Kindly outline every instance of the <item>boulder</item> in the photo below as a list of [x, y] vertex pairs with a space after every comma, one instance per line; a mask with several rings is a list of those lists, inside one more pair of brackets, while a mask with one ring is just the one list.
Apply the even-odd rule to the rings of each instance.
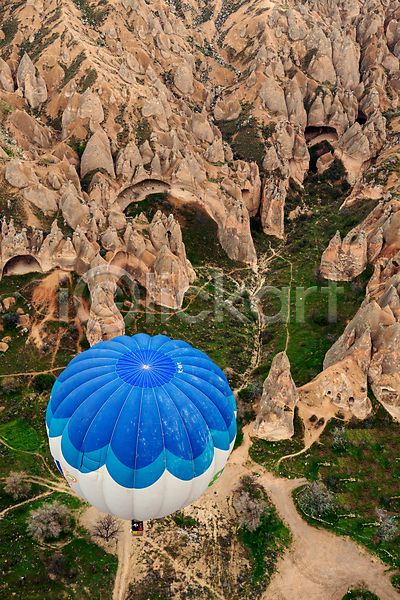
[[90, 217], [90, 212], [88, 207], [80, 202], [78, 198], [70, 192], [63, 196], [62, 201], [62, 211], [63, 217], [68, 225], [75, 230], [79, 226], [85, 223]]
[[214, 140], [214, 134], [212, 130], [211, 126], [208, 120], [204, 115], [196, 113], [192, 117], [190, 123], [191, 130], [193, 134], [201, 142], [206, 142], [212, 144]]
[[367, 265], [367, 239], [364, 231], [359, 232], [352, 230], [346, 236], [342, 242], [339, 230], [331, 240], [327, 248], [322, 255], [320, 266], [320, 272], [325, 279], [336, 281], [350, 281], [364, 271]]
[[259, 96], [267, 109], [278, 116], [288, 117], [288, 115], [284, 92], [271, 75], [264, 83], [259, 92]]
[[238, 201], [227, 213], [224, 220], [218, 229], [218, 235], [221, 245], [231, 259], [254, 266], [257, 262], [257, 256], [251, 234], [249, 214], [246, 207], [242, 202]]
[[36, 70], [31, 60], [26, 52], [20, 62], [17, 72], [17, 81], [18, 87], [23, 93], [30, 105], [32, 109], [38, 108], [41, 104], [47, 100], [47, 87], [45, 81], [42, 76], [36, 77]]
[[95, 123], [101, 123], [104, 119], [104, 113], [101, 102], [98, 96], [89, 89], [87, 89], [82, 95], [79, 100], [79, 108], [77, 113], [77, 117], [83, 119], [87, 118], [91, 120]]
[[32, 167], [30, 167], [27, 163], [22, 161], [19, 159], [12, 159], [7, 165], [5, 172], [5, 177], [9, 184], [14, 187], [21, 188], [27, 187], [28, 185], [40, 183]]
[[372, 413], [372, 405], [367, 395], [368, 389], [366, 373], [360, 368], [353, 356], [348, 356], [342, 361], [327, 368], [311, 381], [298, 389], [300, 400], [310, 406], [321, 407], [327, 403], [332, 404], [338, 408], [349, 411], [358, 419], [364, 419]]
[[14, 92], [14, 81], [8, 64], [4, 60], [0, 58], [0, 84], [1, 88], [10, 93]]
[[143, 160], [138, 148], [135, 143], [131, 141], [120, 151], [117, 157], [116, 164], [116, 172], [117, 176], [121, 175], [125, 178], [128, 179], [132, 178], [135, 170], [138, 165], [143, 164]]
[[267, 235], [273, 235], [280, 239], [284, 239], [284, 211], [286, 196], [286, 188], [283, 180], [276, 182], [275, 179], [271, 177], [266, 182], [262, 190], [261, 207], [260, 211], [263, 230]]
[[218, 100], [215, 105], [214, 110], [214, 118], [218, 121], [227, 121], [236, 120], [240, 116], [242, 109], [240, 103], [237, 101], [233, 101], [225, 102], [221, 100]]
[[20, 110], [16, 110], [11, 114], [10, 121], [13, 126], [31, 143], [44, 148], [51, 148], [51, 135], [47, 129], [41, 125], [33, 118], [25, 112]]

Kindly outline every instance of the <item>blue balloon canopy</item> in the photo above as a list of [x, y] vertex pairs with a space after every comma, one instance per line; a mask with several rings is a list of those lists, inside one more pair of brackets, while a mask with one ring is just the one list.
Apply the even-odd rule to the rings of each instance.
[[121, 336], [97, 344], [74, 358], [54, 384], [46, 415], [46, 421], [51, 452], [58, 467], [77, 494], [103, 511], [123, 518], [144, 520], [167, 515], [189, 504], [199, 497], [221, 472], [232, 449], [236, 435], [235, 400], [224, 374], [207, 355], [184, 342], [160, 335], [152, 337], [142, 333], [132, 337]]

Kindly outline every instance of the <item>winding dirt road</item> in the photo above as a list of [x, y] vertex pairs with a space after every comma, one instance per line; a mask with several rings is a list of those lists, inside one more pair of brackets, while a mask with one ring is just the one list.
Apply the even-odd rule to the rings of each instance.
[[269, 473], [261, 475], [258, 481], [263, 484], [281, 516], [290, 528], [293, 536], [293, 544], [277, 565], [277, 571], [262, 600], [340, 600], [350, 588], [365, 587], [379, 596], [383, 600], [400, 600], [400, 595], [393, 589], [386, 571], [387, 567], [380, 561], [350, 539], [337, 536], [323, 529], [319, 529], [309, 526], [298, 514], [291, 496], [291, 491], [306, 481], [304, 480], [288, 480], [276, 478]]
[[[293, 543], [278, 562], [276, 573], [261, 600], [340, 600], [349, 589], [365, 587], [379, 596], [381, 600], [400, 600], [400, 596], [391, 585], [387, 567], [380, 561], [350, 539], [337, 536], [323, 529], [314, 528], [306, 523], [298, 514], [292, 499], [291, 492], [297, 487], [305, 483], [305, 479], [290, 480], [276, 477], [249, 459], [248, 453], [251, 443], [250, 433], [254, 424], [250, 424], [244, 428], [244, 440], [242, 446], [233, 452], [223, 473], [213, 486], [212, 491], [208, 490], [196, 504], [207, 506], [210, 500], [217, 501], [218, 497], [228, 497], [243, 475], [257, 474], [259, 483], [263, 485], [281, 516], [292, 532]], [[138, 549], [129, 532], [129, 522], [125, 522], [118, 543], [118, 553], [119, 563], [112, 600], [124, 600], [132, 577], [132, 569]], [[180, 561], [179, 567], [189, 582], [193, 575]], [[210, 589], [217, 599], [221, 597], [220, 589]]]
[[379, 596], [381, 600], [400, 600], [400, 596], [391, 585], [386, 565], [348, 538], [336, 536], [328, 531], [310, 526], [299, 516], [292, 499], [292, 491], [306, 482], [306, 479], [287, 479], [275, 477], [272, 473], [265, 471], [249, 459], [248, 452], [251, 442], [249, 435], [254, 424], [250, 424], [244, 430], [244, 444], [233, 453], [227, 465], [228, 470], [243, 464], [248, 472], [259, 473], [258, 482], [262, 484], [276, 507], [281, 517], [290, 528], [293, 538], [293, 543], [278, 562], [276, 573], [261, 600], [339, 600], [352, 588], [365, 587]]
[[131, 555], [133, 547], [133, 537], [130, 531], [130, 521], [121, 521], [121, 530], [118, 539], [117, 549], [118, 557], [118, 567], [113, 592], [112, 600], [124, 600], [129, 583], [129, 574], [131, 559]]

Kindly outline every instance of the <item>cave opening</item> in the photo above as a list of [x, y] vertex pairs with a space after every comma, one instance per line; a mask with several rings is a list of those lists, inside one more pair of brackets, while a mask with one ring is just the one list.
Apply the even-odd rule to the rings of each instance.
[[5, 265], [3, 269], [3, 276], [18, 275], [34, 272], [42, 273], [42, 270], [38, 261], [33, 257], [29, 255], [18, 255], [10, 259]]
[[334, 144], [338, 139], [338, 135], [335, 128], [327, 126], [307, 126], [305, 129], [305, 137], [307, 144], [311, 143], [315, 144], [324, 140]]
[[363, 125], [367, 122], [368, 119], [366, 114], [361, 110], [358, 111], [358, 117], [357, 115], [356, 122], [358, 123], [362, 126]]

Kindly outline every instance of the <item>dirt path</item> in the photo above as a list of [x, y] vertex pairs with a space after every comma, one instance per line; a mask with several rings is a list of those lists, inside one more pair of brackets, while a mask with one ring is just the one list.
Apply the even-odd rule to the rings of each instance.
[[133, 537], [130, 531], [130, 521], [122, 521], [122, 529], [118, 537], [117, 551], [118, 555], [118, 568], [115, 581], [112, 600], [124, 600], [129, 584], [129, 574], [131, 563], [131, 557], [133, 542]]
[[[253, 423], [244, 428], [244, 443], [232, 455], [232, 466], [242, 464], [250, 471], [260, 473], [258, 482], [262, 484], [276, 507], [280, 515], [289, 527], [293, 536], [293, 543], [278, 563], [277, 571], [261, 600], [340, 600], [352, 588], [364, 586], [379, 596], [381, 600], [400, 600], [400, 596], [391, 585], [386, 565], [348, 538], [340, 537], [323, 529], [318, 529], [307, 524], [298, 514], [291, 496], [293, 490], [305, 483], [307, 479], [298, 479], [292, 480], [275, 477], [272, 473], [266, 472], [248, 458], [248, 452], [251, 442], [249, 436]], [[230, 468], [230, 460], [226, 468]]]
[[293, 544], [278, 563], [276, 573], [262, 599], [267, 600], [339, 600], [352, 588], [364, 586], [384, 600], [399, 600], [400, 596], [391, 585], [386, 566], [350, 539], [337, 536], [325, 530], [309, 526], [298, 514], [291, 497], [292, 491], [306, 480], [288, 480], [276, 478], [269, 473], [265, 473], [259, 480], [268, 492], [278, 511], [290, 528], [293, 536]]
[[19, 507], [43, 497], [45, 497], [51, 495], [54, 491], [50, 490], [31, 498], [29, 498], [17, 504], [8, 507], [0, 512], [0, 519], [1, 519], [9, 512]]
[[9, 445], [6, 441], [1, 438], [0, 439], [0, 443], [7, 447], [8, 448], [16, 452], [21, 452], [27, 454], [33, 455], [39, 458], [42, 462], [44, 467], [49, 471], [52, 476], [54, 476], [54, 475], [47, 463], [45, 458], [41, 454], [37, 452], [33, 452], [19, 449], [20, 448], [15, 448]]
[[37, 372], [28, 372], [28, 371], [17, 373], [9, 373], [1, 375], [0, 374], [0, 378], [13, 376], [12, 377], [20, 376], [33, 375], [33, 376], [41, 374], [52, 373], [55, 371], [63, 370], [66, 367], [62, 366], [64, 367], [55, 367], [50, 369]]
[[349, 589], [364, 586], [379, 596], [381, 600], [400, 600], [400, 596], [391, 585], [386, 565], [367, 551], [348, 538], [338, 536], [328, 531], [310, 526], [298, 514], [291, 496], [293, 490], [304, 483], [305, 479], [290, 480], [276, 477], [251, 461], [248, 454], [251, 443], [250, 435], [254, 422], [244, 427], [244, 440], [242, 446], [233, 452], [223, 474], [216, 484], [222, 486], [224, 492], [228, 495], [244, 474], [258, 473], [259, 477], [257, 481], [263, 485], [277, 509], [280, 515], [289, 527], [293, 536], [293, 543], [278, 562], [277, 570], [267, 590], [262, 596], [262, 600], [340, 600]]

